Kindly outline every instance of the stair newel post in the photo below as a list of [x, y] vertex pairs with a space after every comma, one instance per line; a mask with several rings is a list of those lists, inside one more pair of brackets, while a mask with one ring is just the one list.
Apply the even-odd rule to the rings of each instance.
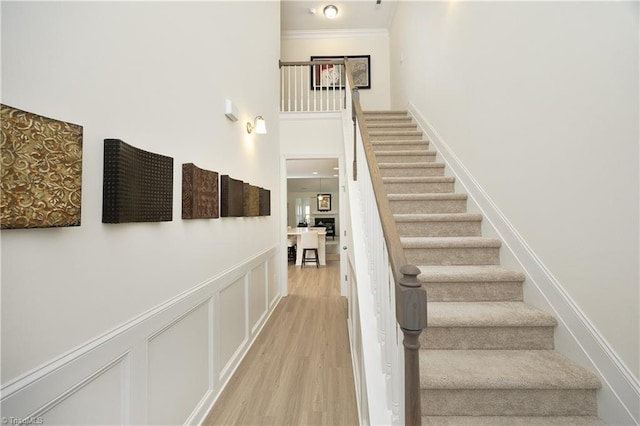
[[352, 90], [352, 110], [353, 132], [354, 137], [353, 152], [353, 180], [357, 182], [357, 125], [356, 102], [359, 102], [359, 91], [357, 87], [353, 87]]
[[418, 278], [421, 270], [413, 265], [405, 265], [400, 268], [402, 276], [395, 287], [396, 295], [396, 317], [403, 333], [405, 380], [405, 425], [421, 425], [421, 413], [419, 367], [419, 350], [420, 346], [419, 337], [422, 331], [427, 325], [427, 299], [426, 292]]

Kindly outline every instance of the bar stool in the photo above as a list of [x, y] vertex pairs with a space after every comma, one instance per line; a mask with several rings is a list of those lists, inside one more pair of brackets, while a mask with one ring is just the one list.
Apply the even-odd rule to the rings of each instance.
[[288, 259], [289, 261], [293, 261], [295, 264], [296, 256], [296, 237], [288, 237], [287, 243], [288, 247]]
[[[319, 267], [318, 240], [318, 233], [313, 231], [309, 231], [301, 233], [301, 240], [300, 244], [303, 251], [302, 256], [301, 267], [304, 267], [305, 263], [309, 261], [315, 262], [317, 267]], [[315, 253], [315, 257], [307, 257], [307, 251]]]

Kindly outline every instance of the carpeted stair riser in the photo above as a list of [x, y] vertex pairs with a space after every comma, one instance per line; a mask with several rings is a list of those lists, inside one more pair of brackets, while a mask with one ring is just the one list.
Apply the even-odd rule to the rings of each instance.
[[371, 141], [408, 140], [422, 140], [423, 136], [422, 132], [418, 131], [403, 131], [397, 130], [391, 131], [373, 130], [368, 132], [370, 137]]
[[405, 256], [409, 264], [432, 265], [495, 265], [499, 264], [499, 248], [448, 248], [405, 248]]
[[425, 389], [421, 394], [422, 413], [428, 416], [596, 416], [596, 391], [592, 389], [519, 389]]
[[462, 214], [418, 215], [395, 215], [396, 223], [399, 234], [402, 237], [418, 236], [423, 237], [434, 237], [481, 236], [481, 224], [482, 216], [460, 213]]
[[476, 282], [442, 282], [436, 281], [423, 283], [427, 291], [427, 299], [429, 303], [434, 302], [461, 302], [484, 301], [517, 301], [522, 300], [523, 294], [521, 281], [498, 281]]
[[411, 177], [407, 178], [400, 178], [396, 177], [390, 178], [383, 178], [383, 182], [387, 193], [398, 194], [431, 193], [453, 193], [455, 188], [455, 178], [449, 177], [431, 176], [433, 177], [427, 177], [415, 178]]
[[462, 194], [422, 194], [418, 195], [412, 194], [389, 194], [388, 197], [392, 214], [429, 214], [452, 213], [466, 213], [467, 199], [466, 195]]
[[421, 345], [426, 349], [522, 349], [541, 350], [554, 349], [553, 331], [557, 323], [554, 317], [522, 302], [433, 302], [429, 303], [429, 311], [427, 327], [420, 336]]
[[377, 123], [412, 123], [413, 121], [410, 116], [402, 115], [381, 115], [379, 116], [369, 116], [365, 118], [366, 125]]
[[378, 163], [404, 163], [427, 162], [436, 162], [436, 154], [434, 151], [422, 150], [399, 150], [395, 151], [389, 150], [384, 150], [375, 152]]
[[435, 238], [403, 237], [401, 241], [408, 263], [416, 265], [496, 265], [500, 263], [499, 251], [501, 244], [499, 240], [476, 237], [457, 237]]
[[373, 121], [367, 124], [367, 129], [370, 131], [386, 130], [391, 131], [398, 130], [402, 131], [406, 130], [417, 131], [417, 127], [415, 123], [408, 122], [378, 121]]
[[424, 330], [420, 337], [421, 348], [428, 349], [443, 349], [452, 350], [475, 349], [510, 349], [517, 350], [521, 349], [542, 350], [553, 349], [553, 327], [438, 327], [432, 326]]
[[444, 164], [435, 162], [424, 162], [422, 163], [379, 163], [378, 165], [381, 177], [415, 177], [438, 176], [444, 176]]
[[497, 266], [488, 265], [482, 266], [420, 266], [421, 273], [418, 277], [423, 283], [427, 290], [427, 299], [432, 307], [434, 302], [479, 302], [522, 301], [523, 295], [522, 284], [525, 278], [523, 274]]
[[372, 147], [375, 153], [379, 153], [382, 151], [397, 151], [408, 150], [412, 151], [419, 150], [429, 150], [429, 142], [425, 140], [415, 140], [393, 139], [395, 140], [377, 141], [371, 141]]
[[598, 418], [594, 416], [558, 416], [554, 417], [548, 416], [505, 416], [501, 417], [497, 416], [422, 416], [422, 426], [603, 426], [607, 425]]

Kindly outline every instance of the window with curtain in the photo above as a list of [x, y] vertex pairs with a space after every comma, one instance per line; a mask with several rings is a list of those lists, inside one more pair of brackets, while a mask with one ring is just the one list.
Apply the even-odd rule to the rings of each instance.
[[310, 215], [311, 209], [310, 198], [296, 198], [295, 204], [296, 220], [296, 224], [302, 223], [309, 224], [310, 220]]

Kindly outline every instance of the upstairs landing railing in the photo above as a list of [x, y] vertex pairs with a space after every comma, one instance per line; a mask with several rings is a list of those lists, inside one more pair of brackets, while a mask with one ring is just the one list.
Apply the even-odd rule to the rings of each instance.
[[346, 77], [344, 60], [336, 60], [334, 61], [321, 61], [279, 62], [280, 72], [280, 112], [328, 112], [345, 110], [346, 104]]
[[[402, 367], [397, 357], [399, 336], [398, 331], [403, 334], [404, 370], [403, 378], [404, 384], [404, 425], [421, 425], [419, 373], [419, 337], [427, 322], [427, 303], [426, 292], [418, 278], [420, 270], [407, 262], [374, 153], [359, 100], [359, 93], [353, 81], [349, 61], [345, 59], [346, 78], [346, 100], [351, 109], [353, 144], [353, 151], [347, 154], [353, 166], [350, 176], [358, 190], [361, 207], [364, 211], [362, 221], [363, 231], [366, 241], [370, 280], [375, 299], [378, 322], [378, 339], [382, 348], [382, 361], [388, 380], [387, 390], [392, 408], [402, 399], [397, 388], [396, 376], [402, 375]], [[394, 413], [394, 420], [401, 418]]]

